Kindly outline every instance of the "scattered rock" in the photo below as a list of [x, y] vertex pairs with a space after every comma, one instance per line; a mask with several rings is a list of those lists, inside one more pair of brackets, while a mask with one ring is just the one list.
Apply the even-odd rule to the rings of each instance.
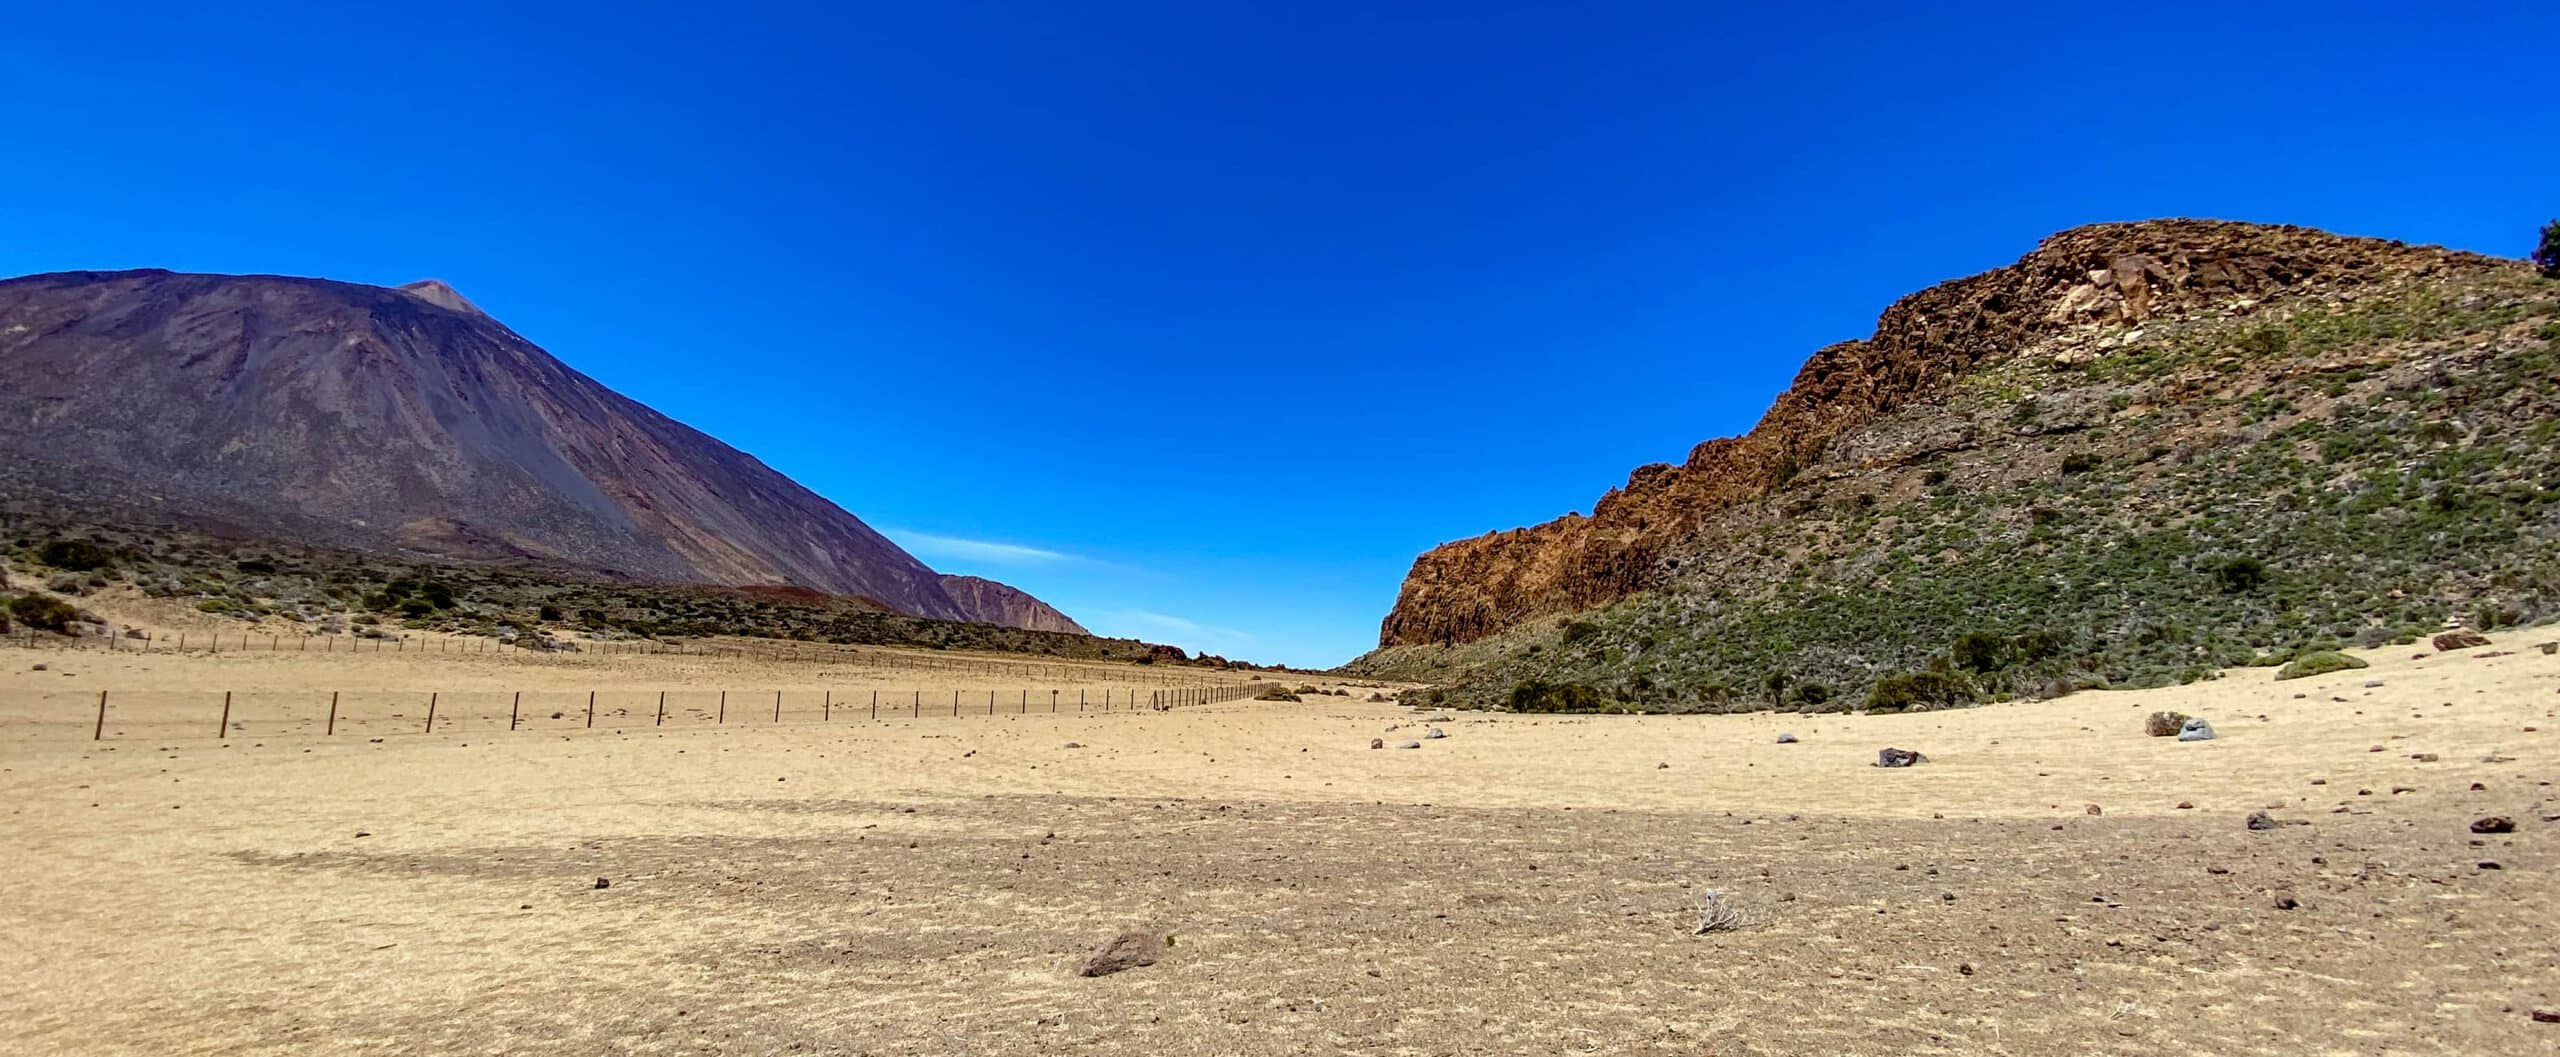
[[2095, 804], [2088, 804], [2085, 809], [2085, 813], [2090, 816], [2098, 816], [2102, 815], [2102, 806]]
[[2560, 1023], [2560, 1009], [2537, 1007], [2530, 1011], [2530, 1016], [2533, 1021], [2540, 1023]]
[[1427, 727], [1422, 737], [1426, 740], [1444, 739], [1447, 735], [1442, 731], [1435, 727]]
[[1370, 748], [1374, 750], [1383, 749], [1385, 744], [1383, 738], [1373, 738], [1370, 744]]
[[1888, 747], [1880, 750], [1876, 766], [1884, 768], [1894, 768], [1909, 767], [1927, 762], [1927, 757], [1919, 751]]
[[2560, 654], [2560, 641], [2536, 643], [2533, 647], [2545, 655]]
[[2195, 742], [2215, 739], [2215, 732], [2208, 722], [2200, 717], [2187, 717], [2176, 735], [2180, 742]]
[[2424, 763], [2431, 763], [2438, 762], [2439, 758], [2437, 753], [2412, 753], [2409, 758], [2417, 762]]
[[2289, 893], [2278, 893], [2272, 902], [2275, 908], [2281, 910], [2291, 910], [2298, 909], [2301, 905], [2296, 897]]
[[2262, 831], [2275, 829], [2279, 824], [2273, 816], [2265, 811], [2256, 811], [2248, 815], [2245, 821], [2246, 827], [2253, 831]]
[[1398, 743], [1397, 748], [1402, 749], [1418, 749], [1422, 747], [1421, 742], [1417, 740], [1409, 740]]
[[2472, 631], [2458, 629], [2435, 635], [2431, 641], [2434, 648], [2439, 652], [2446, 652], [2488, 645], [2489, 641], [2486, 637]]
[[1171, 937], [1140, 930], [1129, 930], [1121, 933], [1087, 954], [1078, 963], [1074, 975], [1088, 978], [1108, 975], [1134, 968], [1155, 964], [1171, 944]]
[[611, 883], [607, 877], [597, 877], [593, 884], [593, 888], [597, 890], [601, 890], [609, 888]]
[[2496, 871], [2504, 869], [2500, 862], [2484, 860], [2476, 863], [2476, 868], [2483, 871]]
[[2146, 735], [2154, 737], [2169, 737], [2179, 734], [2190, 717], [2180, 712], [2163, 710], [2151, 713], [2146, 720]]
[[1781, 744], [1796, 744], [1799, 740], [1797, 736], [1792, 733], [1786, 732], [1782, 732], [1777, 735], [1776, 743]]
[[2487, 816], [2475, 820], [2469, 825], [2470, 832], [2478, 834], [2503, 834], [2515, 832], [2515, 825], [2511, 818], [2500, 816]]
[[39, 663], [32, 666], [32, 671], [40, 672], [49, 670], [49, 666], [43, 663]]
[[2175, 805], [2176, 809], [2183, 810], [2190, 810], [2194, 808], [2194, 804], [2190, 801], [2180, 801]]
[[1078, 742], [1071, 741], [1063, 744], [1062, 748], [1071, 750], [1076, 749], [1080, 749], [1084, 747]]

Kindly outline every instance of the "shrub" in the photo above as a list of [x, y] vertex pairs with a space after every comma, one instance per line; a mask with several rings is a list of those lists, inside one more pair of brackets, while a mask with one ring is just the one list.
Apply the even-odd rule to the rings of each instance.
[[1259, 701], [1298, 702], [1303, 699], [1297, 694], [1292, 693], [1280, 686], [1275, 685], [1260, 693], [1255, 699]]
[[2061, 472], [2066, 475], [2078, 475], [2098, 469], [2102, 462], [2097, 455], [2089, 453], [2077, 453], [2065, 457], [2061, 465]]
[[2369, 664], [2361, 659], [2343, 653], [2325, 650], [2304, 653], [2280, 669], [2275, 678], [2281, 680], [2315, 676], [2340, 671], [2366, 668]]
[[2224, 594], [2240, 594], [2252, 592], [2264, 585], [2268, 577], [2267, 567], [2262, 561], [2249, 557], [2236, 557], [2223, 561], [2214, 567], [2213, 576], [2218, 587]]
[[1518, 712], [1570, 712], [1599, 711], [1605, 708], [1605, 700], [1595, 688], [1583, 683], [1566, 683], [1550, 684], [1538, 679], [1529, 679], [1514, 686], [1509, 699], [1511, 709]]
[[76, 608], [60, 600], [32, 595], [16, 597], [9, 604], [10, 613], [16, 620], [36, 629], [67, 634], [72, 622], [82, 618], [83, 614]]
[[2531, 256], [2541, 275], [2547, 279], [2560, 279], [2560, 220], [2555, 220], [2541, 227], [2539, 244]]
[[112, 563], [112, 556], [104, 549], [87, 540], [56, 540], [46, 543], [37, 553], [38, 560], [44, 564], [65, 571], [84, 572], [107, 567]]
[[1975, 631], [1961, 636], [1949, 649], [1949, 660], [1955, 667], [1980, 674], [1995, 672], [2008, 665], [2011, 651], [2008, 640], [1988, 632]]
[[1923, 670], [1890, 676], [1878, 681], [1870, 692], [1867, 707], [1873, 711], [1891, 712], [1958, 707], [1979, 703], [1980, 694], [1970, 681], [1955, 673], [1930, 670]]
[[1816, 681], [1804, 681], [1796, 684], [1793, 689], [1793, 698], [1799, 705], [1809, 708], [1817, 708], [1829, 702], [1833, 696], [1833, 691], [1827, 684]]
[[1564, 644], [1574, 644], [1590, 639], [1600, 631], [1599, 625], [1588, 621], [1570, 620], [1561, 625], [1560, 638]]

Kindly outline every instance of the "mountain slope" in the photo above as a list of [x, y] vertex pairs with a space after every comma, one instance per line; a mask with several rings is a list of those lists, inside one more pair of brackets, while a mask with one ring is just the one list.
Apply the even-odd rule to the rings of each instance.
[[498, 323], [440, 281], [389, 289], [312, 279], [138, 272], [45, 274], [0, 282], [0, 361], [11, 380], [0, 392], [0, 449], [12, 462], [9, 484], [122, 507], [170, 512], [323, 543], [552, 564], [644, 581], [790, 585], [872, 598], [911, 616], [969, 619], [935, 573], [853, 516], [740, 451], [595, 383]]
[[970, 621], [1009, 627], [1087, 635], [1092, 634], [1063, 613], [1025, 592], [1006, 584], [974, 576], [945, 574], [940, 584]]
[[[1684, 465], [1643, 467], [1584, 516], [1448, 544], [1419, 558], [1361, 671], [1454, 680], [1467, 700], [1564, 700], [1665, 709], [1800, 700], [1786, 685], [1820, 684], [1814, 698], [1849, 697], [1900, 671], [1950, 662], [1962, 638], [1975, 690], [2031, 693], [2074, 684], [2157, 682], [2330, 638], [2399, 637], [2444, 618], [2541, 611], [2560, 603], [2552, 416], [2560, 405], [2552, 364], [2560, 291], [2520, 263], [2301, 229], [2199, 221], [2158, 221], [2079, 228], [2050, 238], [2016, 265], [1932, 288], [1889, 307], [1871, 338], [1820, 349], [1751, 434], [1700, 444]], [[2225, 566], [2263, 575], [2226, 592], [2216, 578]]]

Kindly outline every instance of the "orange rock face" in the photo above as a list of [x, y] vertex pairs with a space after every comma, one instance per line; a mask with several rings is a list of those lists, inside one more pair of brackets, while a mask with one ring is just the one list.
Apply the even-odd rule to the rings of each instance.
[[2341, 291], [2390, 278], [2485, 262], [2475, 255], [2297, 228], [2190, 219], [2085, 226], [2053, 235], [2014, 265], [1935, 286], [1897, 301], [1882, 314], [1871, 337], [1820, 348], [1749, 434], [1702, 442], [1681, 465], [1653, 464], [1634, 471], [1626, 485], [1601, 497], [1590, 517], [1574, 516], [1442, 545], [1418, 557], [1381, 629], [1381, 646], [1440, 644], [1474, 641], [1529, 620], [1602, 606], [1652, 585], [1664, 550], [1722, 507], [1757, 499], [1819, 460], [1829, 439], [1933, 395], [1971, 369], [2074, 325], [2127, 322], [2225, 308], [2312, 282]]

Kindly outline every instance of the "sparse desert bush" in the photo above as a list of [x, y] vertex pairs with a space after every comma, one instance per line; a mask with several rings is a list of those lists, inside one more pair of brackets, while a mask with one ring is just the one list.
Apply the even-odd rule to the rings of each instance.
[[2267, 582], [2268, 570], [2264, 563], [2256, 558], [2243, 556], [2226, 559], [2214, 567], [2213, 574], [2216, 585], [2224, 594], [2243, 594], [2256, 591]]
[[1532, 678], [1515, 685], [1509, 699], [1511, 710], [1519, 712], [1577, 712], [1600, 711], [1606, 707], [1606, 701], [1596, 689], [1587, 684], [1570, 682], [1552, 684]]
[[80, 610], [60, 600], [36, 595], [24, 595], [9, 601], [9, 611], [16, 621], [35, 629], [60, 633], [69, 633], [71, 623], [86, 616]]
[[107, 567], [112, 564], [113, 556], [103, 548], [88, 540], [67, 539], [48, 542], [38, 550], [37, 557], [40, 562], [56, 569], [72, 572], [86, 572]]
[[2554, 220], [2544, 225], [2540, 230], [2540, 241], [2531, 256], [2541, 276], [2547, 279], [2560, 279], [2560, 220]]
[[2100, 457], [2090, 453], [2075, 453], [2064, 458], [2061, 464], [2061, 472], [2066, 475], [2079, 475], [2091, 472], [2099, 468], [2102, 464]]
[[2303, 653], [2279, 670], [2275, 678], [2281, 680], [2315, 676], [2340, 671], [2367, 668], [2369, 664], [2358, 657], [2330, 650]]
[[1285, 688], [1275, 685], [1263, 691], [1254, 699], [1261, 701], [1290, 702], [1298, 702], [1302, 700], [1299, 694], [1291, 692]]
[[1870, 693], [1866, 706], [1870, 711], [1892, 712], [1962, 707], [1979, 703], [1980, 693], [1969, 680], [1955, 673], [1930, 670], [1922, 670], [1890, 676], [1878, 681]]

